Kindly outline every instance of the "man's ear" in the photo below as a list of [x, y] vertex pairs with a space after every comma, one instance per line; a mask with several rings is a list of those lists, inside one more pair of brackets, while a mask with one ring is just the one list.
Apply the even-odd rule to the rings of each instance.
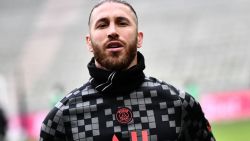
[[87, 46], [89, 51], [92, 52], [93, 52], [92, 42], [91, 41], [89, 33], [88, 36], [87, 34], [85, 39], [86, 39]]
[[142, 47], [143, 39], [143, 32], [138, 32], [137, 39], [137, 48], [138, 48]]

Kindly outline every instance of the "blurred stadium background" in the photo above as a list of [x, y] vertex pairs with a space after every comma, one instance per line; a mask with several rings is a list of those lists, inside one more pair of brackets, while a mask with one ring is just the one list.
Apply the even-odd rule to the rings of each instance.
[[[211, 121], [214, 134], [218, 141], [250, 141], [250, 90], [250, 0], [210, 0], [205, 1], [197, 0], [130, 0], [139, 15], [139, 29], [144, 32], [144, 45], [140, 50], [146, 58], [146, 74], [163, 80], [189, 92], [200, 101], [206, 116]], [[27, 0], [0, 0], [0, 105], [4, 110], [9, 121], [7, 141], [18, 141], [37, 140], [42, 119], [55, 102], [73, 89], [82, 85], [89, 78], [86, 66], [91, 56], [85, 46], [85, 36], [88, 32], [87, 24], [89, 11], [97, 0], [76, 0], [72, 1], [60, 0], [45, 0], [41, 1]]]

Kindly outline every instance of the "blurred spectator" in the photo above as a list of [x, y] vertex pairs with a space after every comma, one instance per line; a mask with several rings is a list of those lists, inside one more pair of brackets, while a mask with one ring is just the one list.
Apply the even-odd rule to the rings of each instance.
[[3, 141], [5, 137], [7, 129], [7, 120], [5, 115], [2, 109], [0, 107], [0, 141]]

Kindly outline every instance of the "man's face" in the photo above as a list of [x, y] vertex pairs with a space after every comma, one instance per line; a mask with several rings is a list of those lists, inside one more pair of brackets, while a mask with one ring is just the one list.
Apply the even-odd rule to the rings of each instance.
[[143, 33], [137, 31], [137, 25], [136, 18], [134, 14], [129, 7], [123, 4], [111, 2], [107, 2], [94, 9], [90, 21], [89, 30], [90, 34], [86, 36], [86, 40], [90, 51], [93, 52], [97, 67], [109, 70], [122, 70], [127, 69], [132, 66], [137, 64], [137, 47], [141, 47], [143, 37]]

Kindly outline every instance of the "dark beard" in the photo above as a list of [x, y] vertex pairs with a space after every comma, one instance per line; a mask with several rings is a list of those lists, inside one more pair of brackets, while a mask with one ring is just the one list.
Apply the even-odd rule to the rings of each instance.
[[[109, 70], [122, 70], [127, 69], [134, 59], [136, 55], [137, 51], [137, 37], [134, 42], [125, 50], [125, 54], [117, 53], [115, 52], [111, 54], [107, 54], [105, 53], [97, 47], [93, 46], [94, 53], [94, 57], [97, 62], [103, 67]], [[96, 45], [94, 44], [92, 43], [92, 45]]]

